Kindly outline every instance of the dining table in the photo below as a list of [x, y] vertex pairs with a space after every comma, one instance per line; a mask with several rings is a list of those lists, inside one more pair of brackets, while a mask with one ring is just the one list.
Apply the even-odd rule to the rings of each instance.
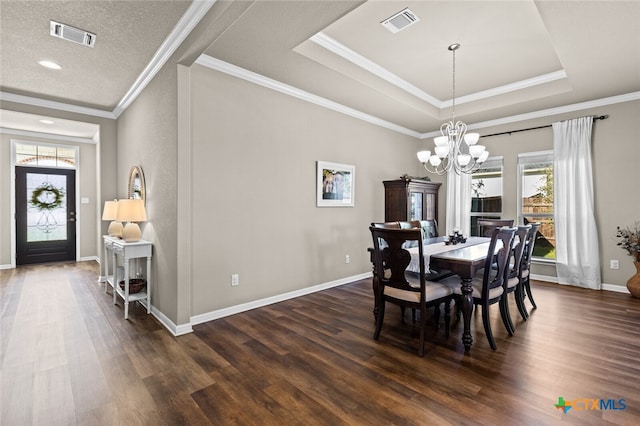
[[[432, 270], [448, 270], [460, 277], [461, 281], [462, 304], [461, 308], [464, 326], [462, 340], [466, 352], [470, 350], [474, 339], [471, 334], [471, 316], [473, 309], [473, 293], [472, 280], [480, 269], [484, 268], [490, 244], [491, 239], [484, 237], [468, 237], [465, 242], [456, 244], [447, 244], [446, 237], [424, 239], [423, 254], [425, 261], [425, 267]], [[408, 249], [411, 255], [411, 263], [407, 269], [415, 272], [419, 272], [419, 260], [418, 247]]]

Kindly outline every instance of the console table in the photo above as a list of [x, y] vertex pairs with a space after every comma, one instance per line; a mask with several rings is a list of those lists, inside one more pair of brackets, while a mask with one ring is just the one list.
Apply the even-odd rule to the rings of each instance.
[[[103, 236], [104, 246], [104, 273], [105, 291], [106, 293], [109, 285], [113, 288], [113, 303], [116, 304], [118, 296], [122, 298], [124, 302], [124, 317], [128, 320], [128, 311], [129, 303], [135, 301], [146, 301], [147, 314], [151, 313], [151, 291], [152, 287], [151, 270], [152, 242], [141, 240], [128, 243], [121, 239], [115, 237]], [[129, 285], [130, 263], [133, 258], [136, 263], [138, 258], [146, 258], [146, 289], [134, 294], [129, 294]], [[112, 263], [112, 275], [109, 275], [109, 260], [110, 256]], [[117, 263], [118, 257], [122, 257], [122, 268], [119, 268]], [[118, 284], [120, 280], [124, 280], [124, 289], [121, 289]]]

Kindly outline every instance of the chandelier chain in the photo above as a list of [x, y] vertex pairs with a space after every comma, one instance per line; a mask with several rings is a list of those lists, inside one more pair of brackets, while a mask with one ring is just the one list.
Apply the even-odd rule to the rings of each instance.
[[452, 121], [455, 125], [455, 101], [456, 79], [456, 59], [455, 61], [456, 55], [456, 49], [452, 49], [453, 56], [453, 60], [452, 73], [453, 77], [452, 90]]

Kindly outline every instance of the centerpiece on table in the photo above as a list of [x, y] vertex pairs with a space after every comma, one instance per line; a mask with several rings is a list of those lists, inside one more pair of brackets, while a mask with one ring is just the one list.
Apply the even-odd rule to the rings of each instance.
[[640, 222], [636, 222], [632, 225], [624, 228], [617, 227], [616, 237], [620, 239], [617, 245], [627, 251], [629, 255], [633, 257], [634, 264], [637, 270], [636, 274], [629, 279], [627, 283], [627, 288], [633, 297], [640, 298]]

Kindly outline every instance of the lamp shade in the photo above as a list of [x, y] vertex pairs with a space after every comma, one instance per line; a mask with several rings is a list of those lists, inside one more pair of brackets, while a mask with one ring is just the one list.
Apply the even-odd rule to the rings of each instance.
[[144, 200], [138, 199], [122, 199], [118, 201], [117, 210], [117, 220], [121, 221], [132, 222], [142, 222], [147, 220], [146, 209], [145, 211]]
[[118, 206], [118, 202], [114, 200], [115, 201], [106, 201], [104, 205], [104, 211], [103, 209], [102, 219], [103, 221], [116, 220], [117, 218]]

